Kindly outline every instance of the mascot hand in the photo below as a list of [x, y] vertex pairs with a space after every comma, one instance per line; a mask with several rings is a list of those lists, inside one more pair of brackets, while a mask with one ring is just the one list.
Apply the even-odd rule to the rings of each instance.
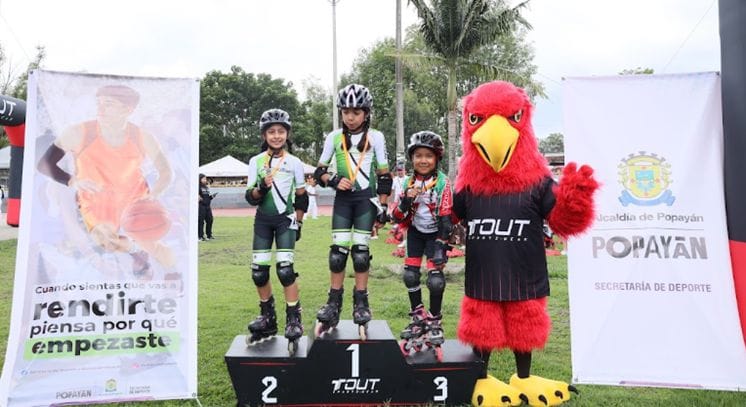
[[576, 196], [580, 199], [586, 199], [591, 201], [592, 195], [599, 186], [599, 183], [593, 178], [593, 169], [587, 165], [582, 165], [578, 170], [576, 163], [572, 162], [567, 164], [563, 170], [562, 178], [559, 185], [559, 189], [566, 193], [564, 194], [570, 193]]
[[549, 215], [548, 220], [550, 228], [557, 234], [564, 238], [582, 233], [589, 228], [592, 223], [594, 212], [594, 205], [593, 194], [600, 186], [593, 176], [593, 169], [585, 164], [578, 169], [576, 163], [570, 163], [564, 168], [561, 181], [555, 188], [554, 192], [556, 199], [556, 203]]

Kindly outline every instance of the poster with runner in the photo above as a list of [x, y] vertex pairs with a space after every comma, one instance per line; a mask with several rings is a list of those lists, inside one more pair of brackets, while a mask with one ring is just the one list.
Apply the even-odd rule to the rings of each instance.
[[196, 398], [197, 390], [197, 252], [196, 242], [199, 90], [198, 80], [112, 76], [35, 70], [29, 74], [21, 216], [15, 275], [10, 332], [0, 386], [0, 405], [23, 406], [144, 400]]

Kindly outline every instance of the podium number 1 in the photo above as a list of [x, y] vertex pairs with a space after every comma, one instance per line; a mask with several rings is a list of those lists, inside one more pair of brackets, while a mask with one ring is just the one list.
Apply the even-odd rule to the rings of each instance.
[[351, 377], [355, 378], [359, 377], [359, 344], [351, 344], [346, 350], [352, 352], [351, 365]]
[[269, 397], [270, 393], [277, 387], [277, 381], [276, 377], [272, 376], [266, 376], [262, 379], [262, 383], [265, 387], [265, 389], [262, 393], [262, 401], [266, 403], [277, 403], [277, 397]]

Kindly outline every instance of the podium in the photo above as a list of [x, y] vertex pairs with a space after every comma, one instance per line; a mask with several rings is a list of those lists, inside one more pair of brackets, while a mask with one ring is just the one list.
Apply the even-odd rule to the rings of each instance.
[[237, 406], [241, 407], [270, 405], [285, 406], [304, 406], [319, 405], [332, 406], [413, 405], [424, 404], [455, 405], [469, 404], [475, 383], [482, 370], [483, 362], [466, 346], [455, 340], [446, 340], [443, 346], [443, 361], [437, 362], [434, 351], [426, 349], [404, 357], [386, 321], [374, 320], [369, 323], [367, 341], [360, 340], [357, 326], [350, 320], [341, 320], [336, 329], [313, 340], [305, 336], [300, 339], [295, 355], [289, 356], [286, 338], [279, 336], [247, 347], [244, 335], [236, 336], [225, 356], [227, 366], [237, 398]]

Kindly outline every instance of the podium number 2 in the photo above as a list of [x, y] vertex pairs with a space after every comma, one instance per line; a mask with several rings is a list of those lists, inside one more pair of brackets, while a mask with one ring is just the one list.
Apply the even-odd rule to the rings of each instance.
[[269, 396], [272, 391], [277, 387], [277, 379], [273, 376], [266, 376], [262, 379], [262, 383], [265, 387], [265, 389], [262, 393], [262, 401], [266, 403], [276, 403], [278, 398]]
[[359, 364], [360, 366], [359, 357], [359, 344], [351, 344], [346, 350], [352, 352], [351, 365], [351, 377], [355, 378], [359, 377]]
[[438, 376], [433, 381], [436, 386], [436, 390], [440, 390], [440, 394], [436, 394], [433, 398], [433, 401], [446, 401], [448, 397], [448, 381], [446, 377]]

